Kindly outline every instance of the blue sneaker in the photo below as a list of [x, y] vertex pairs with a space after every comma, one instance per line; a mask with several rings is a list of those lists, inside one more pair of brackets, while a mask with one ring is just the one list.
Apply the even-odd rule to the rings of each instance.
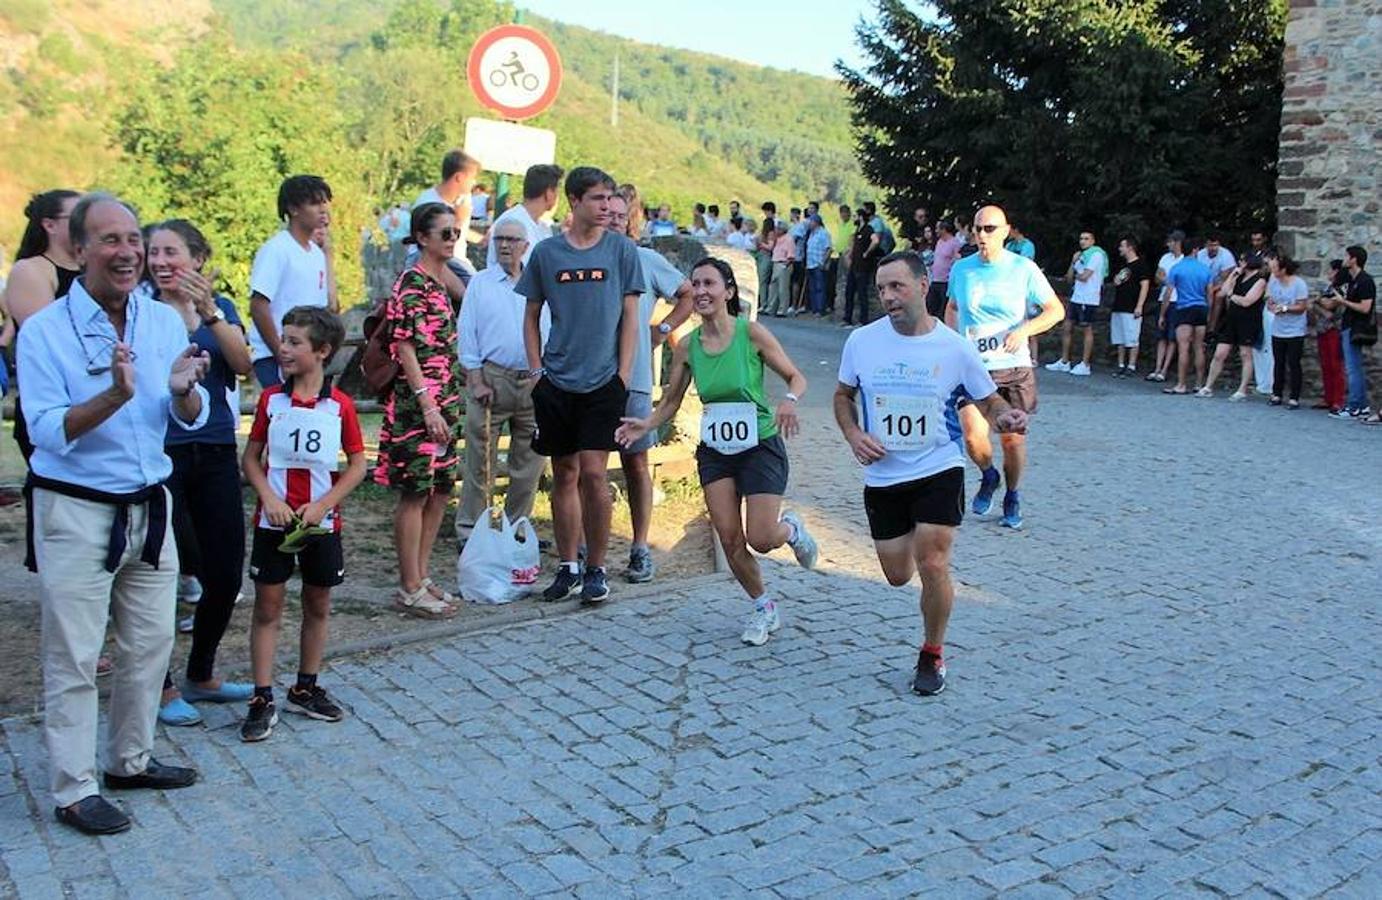
[[1020, 509], [1020, 498], [1017, 491], [1007, 491], [1003, 503], [1003, 515], [1000, 521], [1000, 526], [1011, 528], [1015, 530], [1021, 529], [1023, 521]]
[[973, 500], [972, 511], [974, 515], [984, 515], [990, 511], [994, 495], [1001, 481], [1000, 472], [995, 467], [990, 467], [983, 472], [980, 486]]
[[179, 691], [184, 699], [194, 702], [215, 702], [219, 703], [236, 702], [247, 702], [253, 695], [253, 684], [223, 681], [217, 690], [208, 690], [200, 688], [185, 679]]
[[202, 723], [202, 717], [198, 710], [189, 703], [185, 699], [178, 697], [163, 705], [158, 712], [158, 720], [168, 726], [192, 726]]

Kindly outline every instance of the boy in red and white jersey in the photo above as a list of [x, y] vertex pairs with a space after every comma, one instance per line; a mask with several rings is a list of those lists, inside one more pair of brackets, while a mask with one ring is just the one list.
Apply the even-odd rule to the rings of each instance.
[[[301, 658], [296, 684], [286, 692], [288, 709], [322, 721], [339, 722], [345, 714], [316, 682], [327, 636], [331, 588], [343, 582], [344, 568], [339, 504], [362, 480], [367, 469], [363, 440], [354, 403], [324, 376], [324, 366], [344, 340], [344, 327], [337, 316], [323, 308], [298, 306], [285, 313], [277, 358], [285, 382], [263, 390], [242, 461], [243, 472], [258, 494], [250, 569], [256, 588], [250, 647], [255, 689], [240, 735], [245, 742], [267, 739], [278, 719], [273, 697], [273, 664], [285, 597], [285, 584], [298, 564], [302, 574]], [[283, 550], [286, 532], [305, 527], [325, 528], [298, 549]], [[343, 450], [349, 462], [344, 472], [337, 472], [339, 455]]]

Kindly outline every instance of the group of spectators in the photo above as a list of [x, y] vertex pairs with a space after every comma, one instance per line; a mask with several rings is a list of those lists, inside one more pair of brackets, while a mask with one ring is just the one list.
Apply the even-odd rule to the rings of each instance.
[[[1302, 362], [1307, 339], [1314, 336], [1319, 358], [1321, 398], [1313, 405], [1337, 418], [1379, 425], [1382, 420], [1369, 406], [1366, 350], [1376, 343], [1376, 284], [1366, 269], [1369, 254], [1364, 246], [1349, 246], [1314, 289], [1300, 273], [1297, 262], [1273, 244], [1264, 229], [1251, 232], [1249, 247], [1236, 256], [1215, 233], [1202, 240], [1175, 229], [1166, 236], [1165, 251], [1154, 264], [1143, 256], [1137, 239], [1130, 236], [1120, 239], [1114, 266], [1092, 232], [1084, 231], [1065, 275], [1072, 285], [1059, 359], [1046, 365], [1046, 370], [1080, 376], [1091, 375], [1096, 321], [1106, 284], [1113, 286], [1108, 337], [1117, 354], [1113, 377], [1136, 377], [1145, 316], [1151, 320], [1156, 356], [1146, 381], [1173, 382], [1163, 389], [1166, 394], [1212, 398], [1235, 349], [1241, 371], [1229, 401], [1242, 402], [1254, 392], [1267, 396], [1271, 405], [1300, 409], [1304, 380]], [[1084, 332], [1081, 352], [1077, 359], [1072, 347], [1075, 328]]]

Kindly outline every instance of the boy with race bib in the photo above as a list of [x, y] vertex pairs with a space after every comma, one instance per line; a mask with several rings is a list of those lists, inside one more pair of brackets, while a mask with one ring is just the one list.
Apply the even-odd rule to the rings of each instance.
[[[797, 403], [808, 383], [772, 334], [764, 326], [741, 317], [737, 284], [731, 267], [721, 260], [707, 257], [696, 263], [691, 272], [692, 300], [703, 324], [675, 347], [669, 380], [658, 406], [646, 420], [625, 416], [615, 438], [626, 447], [673, 419], [693, 379], [704, 408], [696, 457], [707, 508], [734, 575], [756, 606], [742, 633], [743, 642], [760, 647], [782, 626], [777, 604], [765, 591], [760, 567], [750, 549], [765, 554], [787, 543], [803, 568], [816, 565], [817, 545], [798, 516], [780, 509], [788, 478], [788, 462], [783, 439], [798, 432]], [[774, 414], [764, 393], [763, 373], [765, 364], [787, 382], [788, 392]]]
[[835, 418], [856, 459], [865, 467], [864, 506], [880, 564], [889, 583], [900, 587], [920, 573], [923, 633], [911, 689], [921, 695], [938, 695], [945, 687], [943, 644], [954, 595], [949, 561], [955, 530], [963, 518], [963, 438], [957, 406], [966, 399], [1004, 434], [1025, 432], [1028, 417], [1001, 397], [975, 346], [927, 313], [928, 277], [920, 255], [907, 250], [884, 257], [876, 273], [879, 297], [887, 316], [850, 334], [842, 353], [834, 402]]
[[[285, 381], [262, 392], [241, 464], [246, 478], [258, 495], [250, 568], [256, 591], [250, 646], [254, 691], [240, 735], [243, 741], [266, 740], [278, 719], [273, 696], [273, 668], [287, 581], [297, 565], [302, 573], [301, 657], [296, 684], [287, 691], [287, 709], [321, 721], [339, 722], [345, 715], [317, 682], [327, 635], [331, 588], [343, 582], [344, 565], [339, 504], [362, 480], [366, 471], [365, 450], [357, 415], [350, 397], [332, 385], [322, 369], [344, 340], [344, 328], [337, 315], [318, 307], [294, 307], [284, 316], [277, 360]], [[343, 450], [349, 462], [344, 473], [338, 472], [338, 457]]]

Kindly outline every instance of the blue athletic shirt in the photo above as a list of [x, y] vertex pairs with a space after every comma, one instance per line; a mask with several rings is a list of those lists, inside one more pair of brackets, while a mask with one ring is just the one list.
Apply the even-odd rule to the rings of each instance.
[[1207, 291], [1213, 276], [1212, 270], [1193, 255], [1187, 254], [1167, 273], [1167, 282], [1175, 291], [1175, 304], [1177, 308], [1208, 306]]
[[[236, 408], [232, 410], [227, 390], [234, 390], [237, 385], [236, 375], [222, 353], [210, 326], [202, 325], [188, 337], [191, 342], [210, 355], [210, 365], [201, 383], [208, 391], [210, 412], [205, 425], [195, 430], [168, 428], [164, 445], [202, 444], [235, 445], [239, 413], [237, 393]], [[215, 302], [225, 315], [227, 322], [242, 332], [243, 328], [234, 306], [225, 297], [217, 296]]]
[[1008, 353], [1002, 346], [1007, 333], [1028, 319], [1029, 308], [1038, 308], [1053, 292], [1045, 276], [1034, 262], [1004, 248], [993, 262], [985, 262], [980, 255], [974, 254], [958, 260], [951, 269], [948, 285], [948, 297], [956, 306], [956, 330], [977, 350], [987, 369], [1029, 368], [1033, 365], [1028, 342], [1023, 341], [1017, 353]]
[[858, 391], [860, 426], [889, 450], [883, 458], [863, 468], [866, 486], [883, 487], [921, 479], [964, 464], [961, 429], [956, 407], [960, 398], [984, 399], [997, 389], [973, 347], [939, 320], [931, 331], [918, 337], [899, 334], [886, 316], [851, 333], [843, 348], [837, 381]]

